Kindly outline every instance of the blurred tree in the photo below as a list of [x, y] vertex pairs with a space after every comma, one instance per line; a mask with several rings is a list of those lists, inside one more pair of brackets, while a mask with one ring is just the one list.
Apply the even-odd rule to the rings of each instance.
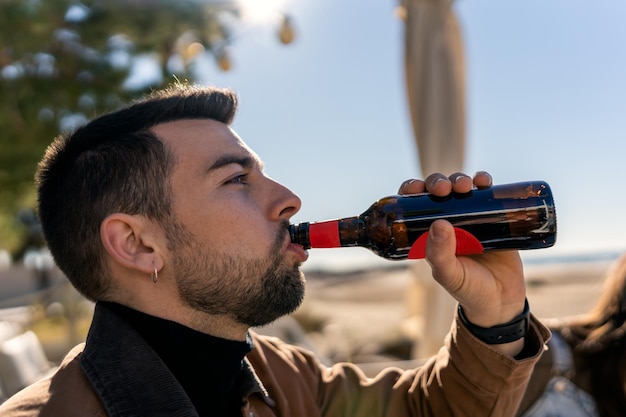
[[[234, 0], [82, 0], [0, 0], [0, 225], [11, 225], [0, 229], [0, 249], [18, 250], [14, 235], [18, 229], [26, 236], [26, 230], [10, 221], [20, 209], [34, 205], [33, 172], [46, 147], [56, 135], [65, 130], [71, 130], [93, 116], [116, 107], [118, 103], [176, 78], [193, 81], [195, 58], [200, 54], [212, 54], [220, 68], [227, 70], [231, 64], [224, 65], [226, 47], [231, 43], [234, 30], [240, 18], [239, 8]], [[157, 72], [135, 74], [138, 67], [147, 61]]]

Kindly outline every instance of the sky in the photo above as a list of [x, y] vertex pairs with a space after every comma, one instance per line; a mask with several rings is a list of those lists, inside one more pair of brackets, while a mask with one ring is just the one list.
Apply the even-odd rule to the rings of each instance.
[[[522, 253], [523, 257], [594, 253], [626, 250], [626, 204], [624, 160], [626, 145], [626, 2], [618, 0], [583, 1], [579, 0], [526, 1], [460, 0], [452, 5], [461, 25], [466, 69], [466, 150], [464, 172], [489, 171], [497, 184], [540, 179], [549, 183], [555, 196], [558, 228], [557, 243], [553, 248]], [[293, 222], [316, 221], [359, 214], [378, 198], [395, 193], [403, 179], [422, 177], [409, 117], [403, 69], [403, 22], [394, 16], [397, 0], [267, 0], [265, 10], [287, 11], [292, 17], [297, 32], [295, 42], [286, 46], [277, 42], [275, 20], [250, 20], [242, 28], [233, 45], [231, 71], [224, 72], [211, 62], [202, 63], [202, 82], [235, 89], [240, 96], [240, 109], [233, 126], [246, 143], [264, 159], [267, 174], [296, 192], [304, 202]], [[378, 258], [365, 249], [311, 249], [309, 263], [354, 256], [366, 262]]]

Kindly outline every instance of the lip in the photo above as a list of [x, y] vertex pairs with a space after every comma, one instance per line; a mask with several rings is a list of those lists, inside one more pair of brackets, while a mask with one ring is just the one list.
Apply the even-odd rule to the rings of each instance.
[[288, 241], [286, 248], [286, 251], [295, 255], [301, 263], [305, 262], [308, 258], [309, 255], [307, 250], [304, 249], [302, 245], [294, 243], [293, 244], [289, 238]]

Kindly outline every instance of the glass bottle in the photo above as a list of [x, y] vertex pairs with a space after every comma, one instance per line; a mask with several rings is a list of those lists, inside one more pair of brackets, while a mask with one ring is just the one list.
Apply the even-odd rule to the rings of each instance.
[[290, 226], [291, 241], [306, 248], [365, 247], [382, 257], [394, 260], [423, 258], [427, 233], [431, 223], [437, 219], [445, 219], [455, 227], [458, 255], [469, 255], [497, 249], [538, 249], [553, 246], [556, 240], [556, 215], [552, 193], [548, 184], [542, 180], [498, 185], [483, 189], [476, 189], [466, 193], [452, 193], [445, 197], [438, 197], [427, 193], [407, 195], [394, 195], [382, 198], [373, 204], [361, 215], [319, 222], [294, 224]]

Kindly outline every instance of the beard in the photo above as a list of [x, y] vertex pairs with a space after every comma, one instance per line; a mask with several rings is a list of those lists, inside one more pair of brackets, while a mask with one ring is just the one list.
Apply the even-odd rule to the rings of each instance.
[[298, 261], [290, 260], [282, 255], [282, 249], [288, 224], [286, 222], [270, 248], [268, 255], [262, 258], [252, 259], [239, 255], [211, 250], [197, 240], [189, 233], [181, 240], [181, 234], [176, 235], [178, 243], [174, 251], [174, 264], [178, 290], [183, 302], [195, 310], [212, 315], [226, 315], [250, 327], [262, 326], [271, 323], [280, 317], [294, 312], [302, 303], [305, 290], [305, 280]]

